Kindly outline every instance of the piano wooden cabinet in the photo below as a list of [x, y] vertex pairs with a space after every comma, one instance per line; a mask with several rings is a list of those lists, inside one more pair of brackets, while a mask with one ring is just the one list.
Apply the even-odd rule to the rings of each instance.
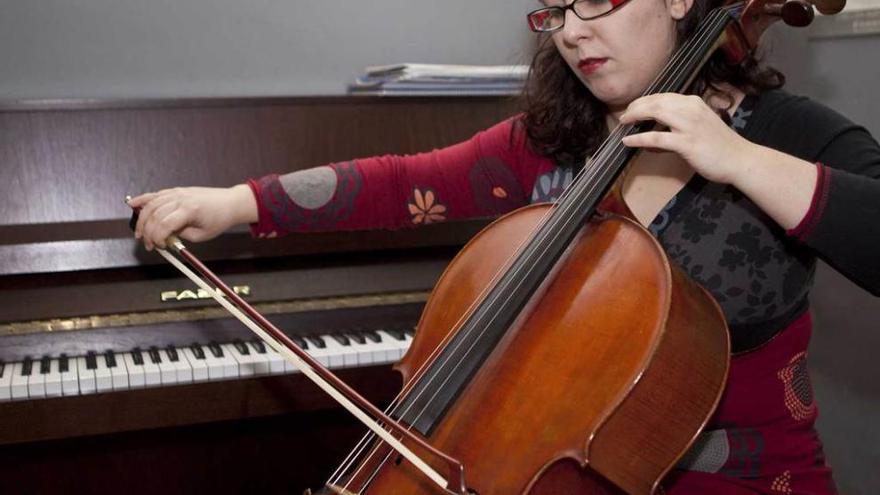
[[[101, 493], [122, 488], [129, 493], [193, 491], [289, 493], [319, 486], [365, 430], [299, 374], [256, 367], [239, 353], [262, 359], [247, 330], [203, 298], [160, 257], [136, 245], [127, 226], [126, 195], [180, 185], [230, 186], [247, 178], [372, 155], [424, 151], [461, 141], [517, 112], [516, 101], [499, 97], [407, 98], [322, 97], [310, 98], [181, 99], [154, 101], [37, 101], [0, 103], [0, 158], [3, 174], [0, 208], [0, 450], [0, 493]], [[255, 241], [241, 228], [192, 249], [290, 335], [308, 341], [345, 380], [378, 404], [388, 404], [401, 385], [388, 364], [398, 356], [431, 288], [455, 251], [487, 222], [476, 220], [433, 225], [414, 230], [322, 233]], [[194, 344], [212, 360], [211, 343], [226, 349], [225, 359], [239, 366], [233, 375], [196, 381], [155, 368], [123, 382], [110, 381], [111, 366], [138, 354], [147, 367], [155, 356], [169, 367], [174, 354], [185, 364]], [[62, 354], [87, 371], [69, 383], [84, 387], [65, 396], [53, 380], [31, 381], [23, 373], [58, 372]], [[17, 374], [17, 381], [6, 383], [10, 398], [3, 397], [3, 380]], [[338, 354], [315, 347], [322, 342]]]

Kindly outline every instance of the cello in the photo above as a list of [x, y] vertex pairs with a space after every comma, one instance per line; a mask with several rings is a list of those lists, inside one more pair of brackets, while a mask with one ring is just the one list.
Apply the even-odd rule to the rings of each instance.
[[[653, 493], [666, 473], [688, 449], [719, 403], [729, 364], [729, 344], [724, 315], [709, 293], [671, 264], [656, 239], [635, 220], [623, 201], [618, 180], [636, 153], [622, 144], [622, 137], [649, 130], [651, 122], [615, 128], [556, 203], [528, 206], [499, 218], [470, 241], [446, 269], [427, 302], [410, 349], [396, 368], [404, 377], [403, 391], [384, 414], [353, 399], [352, 392], [334, 381], [261, 318], [246, 311], [266, 333], [260, 335], [287, 357], [302, 362], [313, 374], [335, 384], [343, 401], [355, 402], [374, 417], [373, 434], [364, 437], [323, 489], [335, 494], [476, 494]], [[754, 1], [723, 6], [709, 14], [692, 37], [679, 48], [645, 94], [685, 91], [709, 55], [720, 48], [734, 63], [755, 46], [763, 30], [780, 18], [790, 25], [804, 25], [811, 20], [813, 5], [794, 0], [781, 4]], [[827, 14], [841, 10], [842, 2], [816, 3]], [[175, 250], [196, 267], [183, 245], [174, 242]], [[205, 276], [224, 291], [222, 283]], [[447, 479], [438, 474], [448, 469]]]

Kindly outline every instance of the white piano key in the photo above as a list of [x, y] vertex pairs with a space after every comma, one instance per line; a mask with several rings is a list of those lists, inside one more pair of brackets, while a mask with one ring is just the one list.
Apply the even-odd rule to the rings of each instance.
[[[248, 349], [250, 357], [254, 367], [255, 375], [266, 375], [270, 374], [270, 366], [268, 352], [259, 352], [252, 343], [245, 343]], [[262, 349], [265, 350], [266, 346], [263, 345]]]
[[394, 355], [393, 361], [397, 361], [401, 358], [408, 347], [408, 343], [404, 340], [399, 340], [390, 334], [383, 330], [379, 330], [378, 332], [383, 339], [383, 340], [387, 342], [389, 346], [392, 350], [395, 356]]
[[169, 385], [177, 383], [177, 371], [175, 365], [169, 361], [162, 351], [156, 347], [152, 347], [146, 352], [145, 357], [150, 363], [154, 364], [158, 367], [160, 375], [160, 381], [162, 385]]
[[107, 364], [107, 353], [105, 353], [99, 357], [109, 369], [111, 376], [112, 389], [115, 391], [126, 390], [130, 388], [129, 379], [129, 374], [126, 363], [124, 358], [124, 354], [120, 353], [114, 353], [113, 358], [115, 362], [115, 365], [111, 367]]
[[0, 401], [11, 400], [11, 393], [12, 373], [13, 367], [12, 363], [4, 363], [0, 365]]
[[174, 366], [176, 374], [176, 382], [181, 384], [186, 383], [191, 383], [193, 380], [193, 370], [185, 356], [183, 354], [183, 350], [180, 348], [174, 348], [174, 353], [170, 352], [172, 350], [167, 348], [162, 350], [163, 359], [165, 359]]
[[111, 369], [107, 367], [104, 355], [100, 354], [95, 354], [95, 377], [96, 391], [100, 393], [113, 390], [113, 382]]
[[59, 368], [59, 359], [50, 359], [50, 366], [49, 373], [45, 375], [45, 387], [46, 397], [57, 397], [62, 395], [62, 375]]
[[[265, 355], [267, 360], [268, 368], [268, 373], [273, 374], [282, 374], [286, 372], [286, 365], [290, 364], [291, 372], [296, 368], [290, 363], [287, 363], [285, 359], [272, 348], [264, 343], [263, 345], [266, 351]], [[255, 343], [251, 343], [251, 348], [256, 351], [257, 347]]]
[[227, 353], [224, 348], [223, 358], [224, 362], [224, 378], [235, 378], [239, 377], [239, 367], [237, 362], [233, 356], [228, 351]]
[[413, 340], [413, 336], [408, 333], [404, 334], [404, 341], [402, 353], [402, 358], [404, 354], [405, 355], [409, 348]]
[[[379, 335], [375, 333], [372, 333], [368, 335], [365, 332], [366, 346], [370, 353], [370, 362], [374, 364], [384, 364], [388, 362], [386, 358], [387, 352]], [[379, 338], [378, 342], [373, 340], [373, 338]]]
[[12, 372], [13, 372], [11, 386], [11, 397], [13, 400], [18, 399], [23, 399], [28, 397], [28, 380], [29, 376], [25, 375], [22, 375], [22, 371], [24, 363], [23, 362], [13, 363]]
[[[345, 334], [349, 339], [350, 344], [357, 353], [357, 366], [366, 366], [374, 363], [374, 358], [370, 342], [371, 342], [361, 335], [358, 335], [353, 332]], [[362, 343], [357, 340], [361, 338], [365, 341]]]
[[209, 380], [209, 373], [206, 359], [198, 359], [193, 351], [190, 347], [186, 347], [179, 349], [192, 370], [192, 382], [199, 382]]
[[85, 356], [75, 358], [76, 359], [71, 362], [76, 364], [79, 378], [79, 388], [82, 395], [96, 393], [95, 371], [88, 368]]
[[324, 347], [320, 347], [311, 340], [307, 339], [308, 343], [308, 348], [306, 351], [316, 360], [326, 368], [337, 368], [341, 367], [343, 363], [343, 357], [339, 354], [334, 354], [334, 350], [327, 347], [326, 342], [321, 336], [313, 336], [313, 338], [319, 339], [324, 345]]
[[148, 387], [161, 385], [162, 381], [162, 376], [160, 368], [157, 364], [153, 363], [147, 350], [140, 350], [143, 359], [143, 363], [145, 386]]
[[59, 372], [61, 373], [62, 395], [66, 396], [77, 395], [79, 394], [79, 381], [78, 368], [76, 358], [62, 355], [67, 366], [66, 370], [61, 369], [62, 358], [58, 358], [59, 368]]
[[123, 362], [128, 376], [128, 388], [143, 388], [146, 384], [145, 370], [143, 363], [139, 364], [135, 363], [134, 356], [130, 352], [127, 352], [117, 355], [122, 357], [118, 361]]
[[394, 363], [399, 359], [400, 353], [400, 347], [393, 343], [393, 337], [383, 331], [377, 331], [376, 334], [379, 335], [380, 341], [378, 344], [374, 344], [375, 348], [375, 351], [378, 355], [374, 362], [381, 363]]
[[37, 360], [32, 362], [32, 368], [30, 376], [28, 378], [28, 396], [33, 399], [45, 397], [45, 375], [41, 373], [41, 364], [42, 360]]
[[254, 362], [250, 354], [246, 355], [242, 354], [233, 343], [221, 344], [226, 355], [230, 356], [235, 360], [238, 376], [243, 378], [255, 375], [255, 369]]
[[[247, 345], [250, 352], [254, 355], [255, 369], [257, 374], [261, 375], [265, 375], [274, 373], [272, 366], [273, 362], [270, 354], [268, 345], [262, 342], [248, 342]], [[283, 360], [281, 360], [275, 365], [275, 369], [280, 369], [283, 373]]]
[[[331, 367], [352, 367], [358, 365], [357, 356], [357, 351], [350, 345], [344, 345], [338, 342], [333, 336], [327, 335], [322, 335], [321, 337], [324, 341], [330, 353]], [[338, 363], [334, 366], [332, 363]]]
[[218, 380], [226, 378], [232, 378], [237, 376], [237, 369], [233, 360], [232, 369], [229, 369], [229, 356], [224, 353], [220, 355], [215, 355], [215, 349], [211, 349], [215, 344], [210, 345], [202, 345], [204, 351], [206, 363], [208, 367], [209, 377], [210, 380]]

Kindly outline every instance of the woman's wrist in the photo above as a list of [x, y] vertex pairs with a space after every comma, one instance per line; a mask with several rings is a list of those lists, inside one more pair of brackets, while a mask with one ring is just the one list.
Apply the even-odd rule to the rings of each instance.
[[744, 157], [742, 165], [733, 176], [731, 184], [746, 195], [781, 226], [786, 229], [790, 229], [799, 224], [809, 209], [816, 186], [817, 174], [815, 164], [764, 146], [754, 145]]
[[258, 221], [258, 212], [256, 200], [250, 187], [246, 184], [239, 184], [228, 188], [230, 194], [231, 202], [231, 216], [233, 221], [233, 225], [242, 224], [250, 224]]

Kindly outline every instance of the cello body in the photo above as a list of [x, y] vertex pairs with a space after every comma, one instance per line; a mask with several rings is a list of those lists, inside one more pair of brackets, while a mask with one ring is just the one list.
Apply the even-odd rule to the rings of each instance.
[[[620, 213], [601, 213], [585, 224], [560, 260], [427, 439], [429, 444], [462, 462], [468, 489], [480, 495], [501, 494], [652, 493], [706, 424], [721, 397], [729, 362], [729, 341], [722, 311], [708, 293], [669, 262], [657, 240], [637, 222]], [[409, 350], [396, 367], [404, 376], [404, 394], [425, 363], [481, 297], [484, 290], [552, 206], [541, 204], [524, 207], [501, 217], [473, 238], [449, 265], [428, 300]], [[378, 448], [361, 467], [352, 481], [358, 493], [403, 495], [445, 493], [406, 462]], [[616, 210], [623, 214], [626, 208], [617, 194]]]

